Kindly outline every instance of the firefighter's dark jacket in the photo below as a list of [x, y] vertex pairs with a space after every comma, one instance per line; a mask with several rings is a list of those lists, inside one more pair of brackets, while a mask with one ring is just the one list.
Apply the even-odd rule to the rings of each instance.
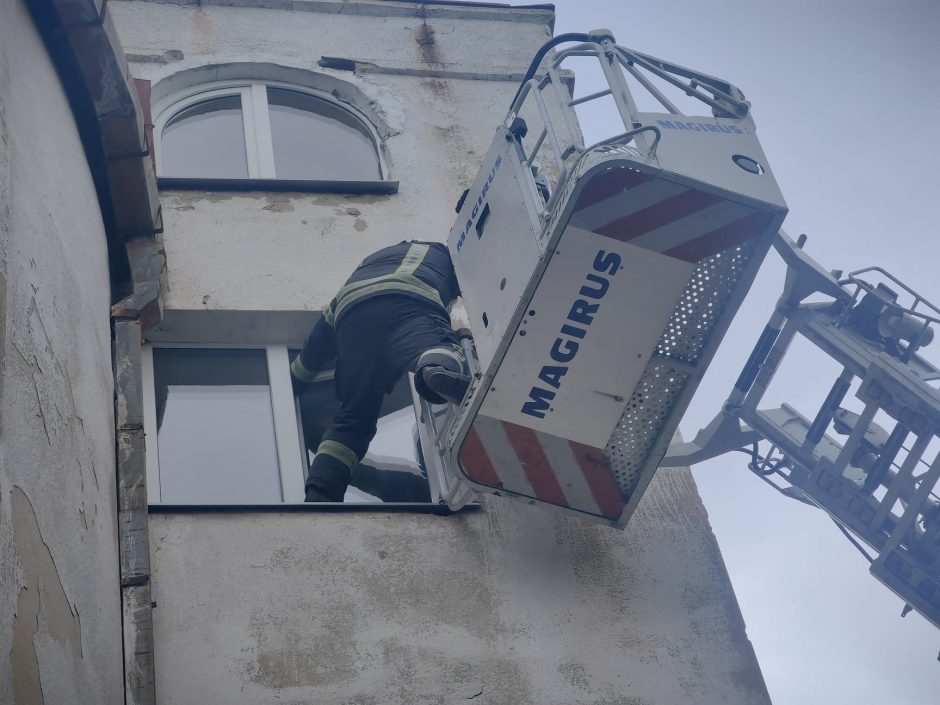
[[444, 244], [434, 242], [404, 241], [398, 244], [384, 248], [370, 255], [363, 260], [327, 307], [308, 338], [301, 353], [290, 366], [293, 376], [303, 382], [311, 382], [318, 371], [323, 369], [336, 357], [335, 327], [352, 306], [380, 295], [391, 294], [404, 295], [426, 301], [446, 309], [460, 293], [449, 252]]

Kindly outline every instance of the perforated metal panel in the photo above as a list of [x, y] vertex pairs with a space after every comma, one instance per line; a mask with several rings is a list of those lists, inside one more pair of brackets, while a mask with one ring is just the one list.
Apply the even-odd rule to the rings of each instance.
[[628, 403], [624, 412], [604, 450], [604, 456], [624, 497], [629, 498], [633, 492], [663, 427], [672, 412], [678, 397], [689, 376], [664, 362], [653, 362], [648, 366]]
[[715, 324], [723, 315], [745, 268], [757, 248], [764, 244], [754, 242], [731, 248], [699, 262], [656, 348], [656, 355], [647, 366], [614, 431], [604, 450], [604, 455], [624, 496], [629, 499], [634, 493], [646, 467], [651, 461], [650, 456], [684, 388], [691, 378], [689, 373], [670, 363], [670, 359], [689, 365], [696, 365], [715, 330]]
[[661, 339], [655, 348], [657, 354], [691, 364], [696, 363], [714, 330], [714, 324], [726, 310], [731, 292], [737, 284], [744, 269], [753, 256], [756, 247], [765, 247], [765, 243], [749, 242], [709, 257], [699, 262]]

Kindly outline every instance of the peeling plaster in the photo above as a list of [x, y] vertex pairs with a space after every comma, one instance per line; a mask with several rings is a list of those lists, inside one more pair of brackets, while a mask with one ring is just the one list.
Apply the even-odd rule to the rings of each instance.
[[176, 49], [156, 53], [137, 52], [139, 53], [129, 52], [126, 54], [128, 62], [133, 63], [147, 63], [166, 64], [172, 62], [184, 60], [184, 56], [183, 51]]
[[22, 584], [17, 598], [10, 655], [15, 701], [19, 703], [39, 704], [44, 702], [36, 646], [36, 635], [46, 634], [54, 640], [68, 647], [76, 658], [82, 659], [81, 623], [76, 609], [70, 604], [50, 550], [42, 536], [36, 515], [30, 500], [20, 487], [14, 486], [11, 493], [11, 508], [14, 545], [17, 549], [22, 573]]
[[[37, 405], [37, 416], [41, 421], [49, 447], [71, 431], [78, 431], [84, 439], [84, 427], [73, 422], [81, 419], [75, 414], [76, 406], [71, 381], [65, 368], [56, 355], [37, 298], [41, 288], [32, 283], [32, 293], [26, 313], [27, 326], [14, 326], [14, 336], [24, 339], [11, 341], [11, 345], [18, 354], [23, 376], [32, 381], [33, 395]], [[24, 350], [32, 351], [28, 355]], [[60, 408], [60, 401], [65, 408]]]
[[266, 198], [267, 204], [261, 209], [274, 212], [290, 212], [294, 210], [294, 207], [291, 201], [291, 198], [286, 196], [269, 196]]
[[[148, 217], [156, 200], [139, 199], [138, 187], [146, 180], [149, 157], [131, 155], [140, 147], [136, 103], [107, 13], [97, 18], [101, 3], [38, 3], [33, 0], [11, 0], [0, 11], [0, 381], [0, 602], [0, 702], [24, 705], [62, 703], [114, 704], [124, 702], [114, 480], [113, 403], [108, 318], [110, 294], [107, 244], [129, 232], [139, 232], [140, 215], [130, 204], [141, 204]], [[63, 87], [64, 80], [80, 109], [80, 128]], [[118, 208], [103, 215], [98, 197], [105, 193]], [[69, 14], [68, 33], [59, 29], [60, 12]], [[30, 11], [43, 8], [41, 23]], [[108, 156], [126, 157], [108, 163]]]

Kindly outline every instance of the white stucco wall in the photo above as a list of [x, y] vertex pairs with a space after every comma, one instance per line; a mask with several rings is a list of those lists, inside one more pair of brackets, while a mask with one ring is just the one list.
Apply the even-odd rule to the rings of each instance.
[[159, 703], [248, 704], [288, 703], [414, 705], [472, 702], [484, 705], [757, 705], [770, 703], [704, 510], [688, 470], [660, 471], [625, 533], [498, 498], [488, 498], [483, 510], [446, 517], [397, 513], [294, 513], [155, 515], [151, 519], [157, 687]]
[[117, 555], [108, 271], [105, 235], [95, 190], [73, 118], [53, 67], [22, 0], [0, 4], [0, 462], [0, 688], [0, 702], [23, 704], [123, 703], [121, 628]]
[[[151, 515], [157, 699], [159, 703], [448, 703], [452, 702], [626, 705], [693, 703], [763, 704], [769, 701], [703, 508], [688, 471], [667, 471], [655, 481], [625, 533], [582, 523], [554, 513], [492, 498], [478, 512], [450, 517], [409, 514], [321, 512]], [[513, 82], [418, 76], [406, 72], [521, 73], [549, 33], [550, 11], [518, 18], [514, 11], [461, 7], [464, 17], [421, 17], [418, 4], [371, 2], [374, 7], [410, 8], [411, 15], [380, 17], [353, 13], [358, 3], [294, 2], [267, 9], [204, 4], [200, 7], [135, 0], [113, 0], [109, 4], [135, 76], [152, 80], [156, 105], [181, 72], [210, 64], [256, 61], [319, 72], [355, 85], [389, 129], [382, 149], [400, 193], [389, 196], [162, 191], [170, 290], [167, 309], [222, 311], [315, 310], [325, 304], [358, 261], [379, 246], [405, 238], [444, 239], [452, 223], [454, 201], [471, 180], [516, 87]], [[318, 68], [320, 56], [346, 57], [405, 72], [356, 74]], [[515, 21], [496, 21], [500, 11]]]
[[353, 84], [368, 97], [393, 133], [383, 145], [391, 179], [400, 181], [400, 193], [389, 196], [338, 196], [325, 194], [162, 192], [170, 285], [168, 308], [265, 310], [318, 309], [325, 305], [354, 266], [369, 252], [402, 239], [445, 240], [453, 222], [456, 199], [470, 183], [517, 86], [507, 81], [462, 80], [325, 70], [316, 65], [321, 56], [352, 58], [396, 69], [474, 72], [489, 74], [524, 73], [533, 54], [549, 35], [547, 11], [528, 11], [541, 22], [522, 22], [370, 16], [210, 6], [200, 8], [118, 0], [108, 3], [129, 56], [162, 56], [165, 52], [181, 51], [184, 59], [164, 64], [131, 61], [133, 75], [152, 80], [156, 110], [162, 78], [206, 64], [254, 61], [312, 70]]

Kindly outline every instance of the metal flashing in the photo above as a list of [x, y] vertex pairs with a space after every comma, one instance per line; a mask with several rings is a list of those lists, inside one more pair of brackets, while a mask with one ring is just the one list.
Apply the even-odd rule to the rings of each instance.
[[338, 503], [277, 504], [257, 505], [172, 505], [168, 504], [150, 505], [148, 509], [150, 514], [217, 514], [250, 513], [353, 513], [361, 512], [382, 513], [409, 513], [432, 514], [443, 516], [481, 509], [483, 505], [476, 503], [468, 504], [458, 510], [453, 510], [443, 504], [382, 502], [358, 503]]
[[347, 181], [313, 180], [257, 179], [195, 178], [183, 177], [159, 177], [158, 184], [160, 189], [171, 190], [240, 191], [264, 192], [265, 191], [318, 193], [388, 195], [398, 193], [399, 181]]

